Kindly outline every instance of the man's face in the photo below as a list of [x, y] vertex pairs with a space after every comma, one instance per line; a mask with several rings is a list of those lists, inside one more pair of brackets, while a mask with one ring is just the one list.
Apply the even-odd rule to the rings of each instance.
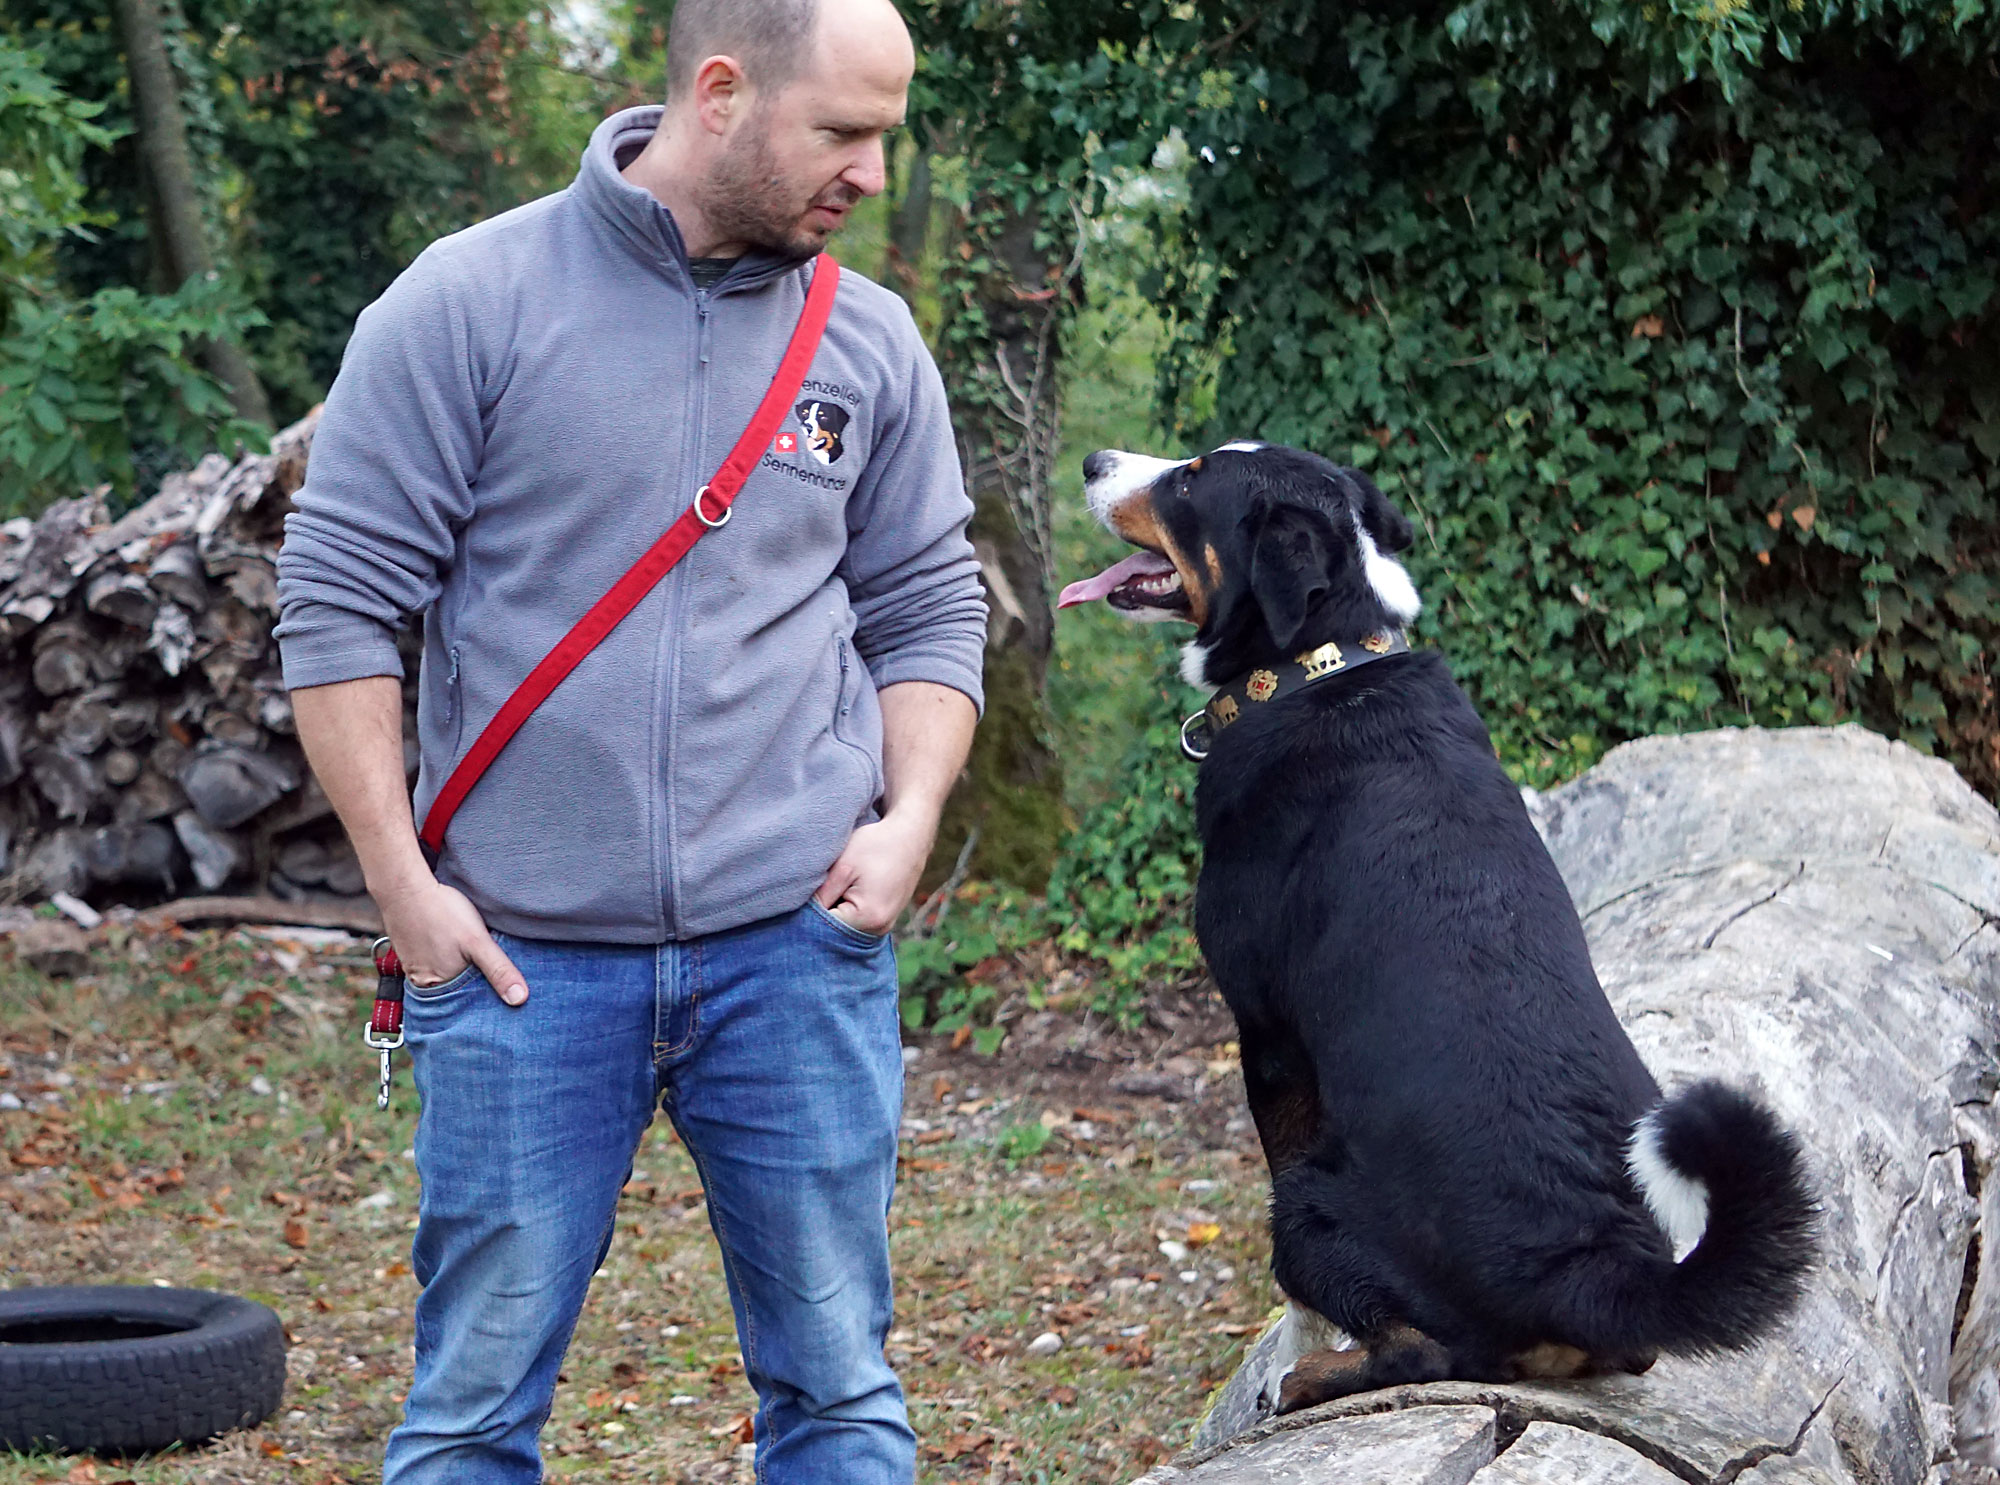
[[830, 1], [822, 5], [814, 60], [793, 81], [775, 94], [752, 92], [746, 115], [731, 132], [701, 191], [703, 212], [720, 235], [798, 256], [817, 253], [861, 198], [879, 193], [885, 183], [884, 134], [903, 120], [914, 57], [899, 22], [887, 26], [874, 18], [854, 25], [844, 24], [849, 7]]

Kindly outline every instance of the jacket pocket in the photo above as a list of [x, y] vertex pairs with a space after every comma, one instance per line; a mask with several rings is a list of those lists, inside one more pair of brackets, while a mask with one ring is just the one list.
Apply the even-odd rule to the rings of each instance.
[[879, 753], [869, 746], [854, 714], [856, 708], [864, 704], [864, 688], [873, 685], [862, 662], [845, 636], [836, 635], [836, 649], [840, 672], [833, 732], [835, 737], [852, 751], [862, 763], [871, 788], [871, 802], [881, 796], [884, 783]]
[[448, 649], [449, 665], [443, 704], [444, 720], [447, 727], [451, 756], [455, 758], [458, 754], [463, 728], [463, 704], [461, 670], [461, 651], [456, 645]]

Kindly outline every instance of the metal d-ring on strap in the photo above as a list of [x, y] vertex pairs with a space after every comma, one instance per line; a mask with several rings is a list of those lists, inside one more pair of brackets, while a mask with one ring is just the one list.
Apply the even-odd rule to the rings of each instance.
[[711, 520], [703, 509], [703, 499], [711, 494], [709, 484], [703, 484], [696, 492], [692, 505], [693, 513], [702, 524], [711, 530], [718, 529], [727, 524], [732, 514], [732, 506], [724, 504], [720, 516]]
[[1202, 761], [1208, 756], [1213, 735], [1213, 726], [1205, 706], [1185, 718], [1180, 729], [1180, 746], [1185, 756], [1196, 762]]

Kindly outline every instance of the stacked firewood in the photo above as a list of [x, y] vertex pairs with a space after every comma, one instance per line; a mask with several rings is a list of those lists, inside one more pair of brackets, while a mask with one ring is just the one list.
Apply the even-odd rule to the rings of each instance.
[[290, 899], [349, 898], [363, 891], [359, 864], [299, 748], [272, 631], [277, 619], [275, 560], [291, 495], [302, 482], [316, 413], [278, 435], [269, 455], [209, 456], [190, 471], [169, 475], [154, 498], [113, 521], [99, 495], [84, 495], [0, 528], [0, 901], [34, 901], [61, 892], [83, 900], [138, 904], [228, 887]]

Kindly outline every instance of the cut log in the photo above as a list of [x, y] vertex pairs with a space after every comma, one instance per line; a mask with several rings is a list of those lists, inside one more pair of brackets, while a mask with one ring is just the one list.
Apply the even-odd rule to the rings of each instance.
[[199, 746], [177, 773], [177, 779], [195, 809], [211, 824], [226, 829], [242, 824], [298, 786], [298, 776], [273, 756], [230, 744], [205, 743]]
[[119, 788], [132, 783], [140, 773], [143, 763], [139, 755], [125, 748], [114, 748], [105, 754], [101, 765], [106, 783]]
[[198, 547], [192, 540], [180, 540], [162, 549], [153, 559], [148, 569], [148, 582], [156, 593], [190, 613], [197, 613], [209, 606], [210, 592], [205, 570]]
[[0, 702], [0, 787], [11, 784], [21, 777], [25, 769], [27, 754], [32, 745], [28, 715], [23, 709], [10, 702]]
[[58, 747], [44, 745], [34, 748], [29, 755], [28, 770], [37, 790], [54, 807], [57, 818], [81, 822], [106, 793], [97, 769], [89, 759], [79, 757]]
[[274, 862], [275, 869], [281, 872], [292, 882], [303, 887], [317, 885], [325, 880], [327, 864], [327, 847], [322, 841], [310, 838], [291, 840], [278, 850]]
[[265, 736], [264, 730], [248, 718], [226, 708], [216, 706], [205, 713], [202, 720], [203, 729], [209, 738], [217, 742], [243, 749], [254, 750], [260, 746]]
[[[1416, 1416], [1485, 1409], [1517, 1443], [1471, 1478], [1496, 1485], [1656, 1478], [1626, 1457], [1635, 1454], [1680, 1480], [1772, 1485], [1960, 1485], [1991, 1479], [2000, 1413], [2000, 1263], [1982, 1260], [2000, 1250], [2000, 1116], [2000, 816], [1944, 764], [1852, 727], [1781, 732], [1727, 731], [1628, 743], [1580, 779], [1530, 806], [1583, 916], [1598, 974], [1641, 1054], [1666, 1088], [1714, 1075], [1764, 1099], [1801, 1138], [1821, 1191], [1826, 1262], [1794, 1320], [1758, 1348], [1708, 1361], [1664, 1358], [1645, 1376], [1504, 1386], [1450, 1381], [1363, 1394], [1276, 1419], [1262, 1415], [1296, 1339], [1291, 1315], [1269, 1329], [1217, 1397], [1189, 1453], [1148, 1477], [1200, 1485], [1299, 1478], [1290, 1461], [1311, 1459], [1320, 1479], [1347, 1481], [1342, 1452], [1316, 1443], [1363, 1415]], [[1441, 1446], [1446, 1433], [1434, 1415], [1420, 1432]]]
[[[12, 647], [0, 674], [0, 863], [12, 864], [0, 892], [36, 899], [55, 889], [140, 905], [176, 890], [158, 871], [164, 841], [175, 873], [213, 892], [234, 887], [348, 895], [361, 889], [359, 869], [322, 790], [305, 767], [271, 629], [276, 615], [276, 558], [292, 493], [302, 483], [317, 413], [276, 435], [269, 455], [205, 456], [194, 468], [168, 474], [152, 497], [112, 522], [101, 499], [86, 497], [51, 505], [38, 518], [0, 522], [0, 647]], [[417, 634], [399, 635], [405, 662], [406, 767], [413, 768]], [[296, 880], [273, 865], [280, 849], [309, 842], [320, 864]]]
[[114, 815], [121, 823], [165, 818], [186, 807], [186, 796], [174, 781], [151, 768], [145, 768], [121, 796]]
[[134, 747], [154, 734], [157, 724], [158, 703], [148, 697], [136, 697], [121, 701], [111, 707], [108, 726], [111, 740], [122, 747]]
[[85, 858], [86, 834], [78, 827], [68, 826], [42, 838], [29, 850], [17, 874], [36, 896], [45, 899], [59, 891], [81, 896], [89, 887], [89, 875]]
[[194, 651], [196, 642], [194, 625], [188, 613], [174, 603], [162, 603], [149, 633], [148, 648], [156, 655], [163, 670], [169, 677], [178, 676], [186, 666]]
[[212, 825], [192, 808], [175, 813], [172, 822], [175, 833], [188, 854], [196, 883], [206, 891], [213, 891], [225, 884], [245, 864], [246, 854], [239, 839], [231, 833]]
[[60, 704], [47, 715], [54, 721], [53, 742], [60, 748], [78, 756], [86, 756], [95, 752], [104, 745], [109, 735], [111, 709], [102, 702], [93, 700], [87, 695], [72, 698]]
[[365, 882], [361, 865], [350, 844], [343, 835], [335, 844], [328, 854], [324, 879], [325, 886], [330, 891], [343, 895], [356, 895], [365, 891]]
[[181, 852], [173, 831], [157, 823], [104, 826], [90, 835], [85, 848], [85, 865], [94, 881], [108, 885], [135, 884], [172, 894]]
[[96, 680], [92, 659], [92, 643], [81, 623], [67, 622], [48, 625], [36, 636], [31, 673], [34, 685], [43, 695], [53, 697], [84, 689]]
[[89, 611], [143, 631], [150, 629], [157, 611], [158, 600], [144, 577], [128, 571], [108, 568], [92, 579], [86, 589], [85, 606]]
[[164, 904], [141, 913], [138, 921], [149, 924], [256, 923], [343, 929], [360, 934], [373, 935], [381, 933], [381, 918], [371, 902], [364, 901], [343, 904], [322, 901], [288, 902], [268, 897], [238, 897], [190, 898]]

